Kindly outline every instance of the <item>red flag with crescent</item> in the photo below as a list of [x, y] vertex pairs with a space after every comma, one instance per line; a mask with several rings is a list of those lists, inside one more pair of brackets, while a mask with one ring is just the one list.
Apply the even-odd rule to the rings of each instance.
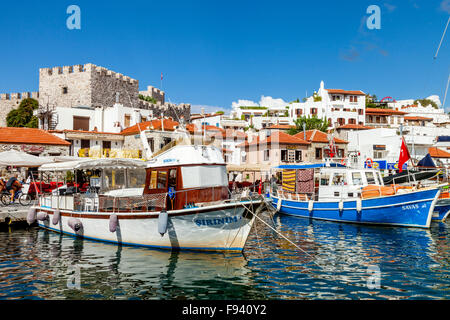
[[404, 139], [403, 137], [402, 139], [402, 143], [400, 151], [399, 159], [398, 164], [398, 168], [400, 173], [402, 172], [402, 168], [404, 164], [405, 163], [410, 159], [410, 155]]

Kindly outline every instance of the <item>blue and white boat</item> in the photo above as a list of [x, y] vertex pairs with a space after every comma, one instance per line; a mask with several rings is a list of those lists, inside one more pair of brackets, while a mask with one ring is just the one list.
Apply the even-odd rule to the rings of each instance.
[[420, 188], [392, 186], [384, 186], [380, 172], [374, 169], [357, 169], [349, 168], [333, 163], [325, 163], [323, 164], [295, 165], [282, 165], [275, 168], [281, 171], [280, 179], [283, 184], [271, 187], [271, 198], [272, 204], [279, 213], [312, 219], [317, 219], [341, 222], [394, 226], [429, 228], [435, 205], [441, 192], [438, 186]]
[[436, 203], [433, 214], [432, 219], [432, 221], [436, 221], [445, 222], [450, 213], [450, 195], [448, 190], [444, 191], [444, 189], [441, 193], [441, 194]]

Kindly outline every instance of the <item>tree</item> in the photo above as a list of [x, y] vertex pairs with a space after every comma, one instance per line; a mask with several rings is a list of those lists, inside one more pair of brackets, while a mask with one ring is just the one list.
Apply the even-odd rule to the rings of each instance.
[[19, 127], [38, 128], [38, 121], [37, 117], [32, 114], [34, 110], [38, 109], [39, 105], [38, 101], [32, 98], [27, 98], [22, 100], [18, 108], [11, 110], [8, 114], [6, 118], [7, 126], [10, 127]]
[[418, 103], [418, 102], [422, 105], [420, 106], [427, 107], [429, 105], [436, 109], [439, 109], [438, 105], [432, 100], [428, 99], [418, 99], [414, 101], [414, 104], [417, 105]]
[[303, 123], [305, 123], [305, 129], [308, 130], [312, 130], [316, 129], [323, 132], [327, 132], [329, 126], [328, 121], [326, 118], [321, 119], [319, 118], [315, 115], [311, 117], [303, 116], [296, 119], [295, 122], [295, 128], [292, 128], [287, 131], [288, 134], [293, 135], [303, 131]]
[[366, 104], [366, 108], [377, 108], [377, 106], [374, 102], [378, 101], [376, 95], [374, 95], [366, 94], [366, 98], [365, 102]]

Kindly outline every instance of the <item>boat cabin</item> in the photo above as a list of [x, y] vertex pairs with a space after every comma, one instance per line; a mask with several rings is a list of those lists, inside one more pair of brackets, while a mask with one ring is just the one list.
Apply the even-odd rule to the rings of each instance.
[[335, 163], [327, 164], [293, 165], [281, 165], [275, 169], [281, 169], [281, 174], [278, 175], [281, 180], [281, 188], [276, 191], [286, 198], [299, 200], [336, 201], [343, 199], [348, 200], [361, 198], [363, 187], [372, 186], [383, 187], [383, 180], [379, 171], [372, 169], [357, 169], [349, 168]]
[[[220, 150], [214, 147], [208, 146], [202, 146], [184, 145], [174, 147], [150, 161], [147, 168], [146, 181], [143, 193], [146, 197], [154, 198], [157, 209], [166, 208], [169, 210], [177, 210], [194, 206], [199, 203], [222, 201], [229, 198], [227, 173], [225, 164]], [[163, 195], [167, 199], [161, 199]]]

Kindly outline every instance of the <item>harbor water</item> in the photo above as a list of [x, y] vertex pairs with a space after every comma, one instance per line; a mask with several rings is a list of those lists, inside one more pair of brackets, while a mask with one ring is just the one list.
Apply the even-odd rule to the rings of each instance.
[[[4, 229], [0, 231], [0, 299], [212, 299], [216, 300], [265, 299], [450, 299], [450, 223], [433, 223], [430, 230], [411, 228], [376, 227], [337, 223], [275, 215], [273, 221], [265, 214], [265, 220], [272, 224], [273, 230], [259, 221], [254, 228], [243, 253], [236, 254], [187, 252], [173, 252], [126, 246], [121, 246], [71, 237], [33, 227], [29, 229]], [[291, 240], [294, 244], [280, 237], [280, 233]]]

